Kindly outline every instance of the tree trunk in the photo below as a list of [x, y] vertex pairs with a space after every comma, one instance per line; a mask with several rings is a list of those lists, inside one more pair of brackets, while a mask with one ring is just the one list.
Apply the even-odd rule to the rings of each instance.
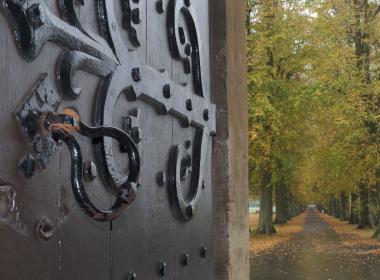
[[376, 202], [374, 198], [375, 198], [376, 194], [376, 193], [371, 190], [368, 191], [369, 210], [369, 222], [371, 226], [371, 228], [375, 229], [376, 228], [376, 224], [375, 219], [376, 215], [375, 211], [376, 205], [375, 207]]
[[359, 216], [359, 223], [358, 227], [359, 229], [372, 228], [371, 222], [370, 219], [369, 198], [369, 192], [367, 187], [363, 184], [361, 184], [359, 190], [360, 207]]
[[260, 234], [271, 234], [276, 233], [275, 229], [273, 226], [273, 205], [272, 196], [273, 194], [271, 182], [271, 178], [272, 174], [268, 171], [264, 171], [264, 173], [262, 176], [260, 184], [260, 203], [259, 222], [258, 227], [256, 232]]
[[352, 193], [351, 196], [351, 203], [350, 212], [349, 223], [352, 224], [358, 224], [359, 222], [358, 206], [359, 201], [358, 200], [358, 196], [356, 193]]
[[287, 192], [287, 188], [286, 184], [284, 184], [279, 183], [276, 187], [276, 217], [274, 223], [278, 224], [282, 224], [287, 222], [289, 219], [288, 201]]
[[340, 204], [337, 198], [334, 197], [333, 200], [333, 215], [335, 218], [339, 218], [341, 217], [341, 213]]
[[341, 220], [346, 221], [348, 221], [350, 217], [349, 212], [349, 202], [348, 197], [346, 193], [342, 192], [341, 195], [340, 199], [341, 205]]
[[377, 187], [376, 185], [377, 209], [378, 213], [377, 214], [376, 226], [376, 230], [373, 236], [373, 237], [378, 239], [380, 242], [380, 170], [377, 170], [376, 175], [377, 181], [376, 183]]

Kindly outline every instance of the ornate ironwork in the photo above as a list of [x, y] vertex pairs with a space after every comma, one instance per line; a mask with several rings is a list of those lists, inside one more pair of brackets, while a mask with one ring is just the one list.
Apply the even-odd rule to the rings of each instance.
[[[206, 152], [208, 145], [209, 134], [215, 134], [215, 106], [211, 104], [202, 80], [202, 50], [196, 20], [189, 0], [171, 0], [165, 8], [163, 3], [162, 12], [167, 11], [168, 38], [172, 55], [184, 63], [185, 73], [193, 75], [195, 94], [185, 101], [181, 95], [175, 93], [180, 92], [185, 85], [172, 81], [166, 72], [157, 70], [141, 62], [136, 49], [130, 50], [122, 39], [119, 27], [116, 23], [114, 1], [102, 0], [95, 0], [100, 36], [84, 29], [75, 13], [74, 0], [57, 0], [62, 19], [53, 14], [43, 0], [2, 0], [3, 8], [7, 14], [14, 29], [15, 39], [21, 54], [28, 60], [32, 60], [38, 56], [46, 42], [51, 41], [63, 46], [68, 50], [63, 53], [58, 63], [57, 76], [58, 86], [64, 97], [73, 100], [80, 96], [81, 88], [73, 85], [72, 78], [76, 71], [80, 69], [104, 78], [96, 103], [95, 129], [112, 126], [112, 113], [120, 94], [126, 94], [129, 100], [141, 99], [155, 107], [161, 114], [169, 114], [180, 120], [185, 127], [192, 126], [197, 130], [193, 151], [191, 189], [189, 197], [183, 195], [181, 189], [181, 168], [184, 151], [181, 145], [174, 146], [170, 156], [169, 177], [170, 200], [176, 213], [187, 221], [193, 217], [201, 193]], [[124, 191], [126, 182], [132, 182], [130, 171], [128, 176], [120, 174], [114, 161], [112, 141], [108, 134], [103, 131], [103, 140], [96, 145], [97, 161], [104, 167], [100, 169], [108, 185], [112, 186], [117, 192]], [[123, 26], [128, 32], [130, 41], [135, 48], [140, 47], [139, 32], [140, 16], [137, 0], [121, 0], [124, 14]], [[37, 158], [46, 164], [57, 144], [54, 140], [61, 139], [69, 146], [72, 154], [79, 151], [77, 144], [72, 136], [61, 132], [55, 132], [47, 137], [47, 142], [51, 143], [52, 149], [43, 149]], [[81, 193], [80, 173], [76, 173], [72, 183], [74, 192]], [[93, 217], [99, 217], [94, 207], [79, 203], [86, 213]], [[26, 131], [32, 144], [40, 137], [45, 137], [37, 134], [32, 136]], [[186, 27], [179, 26], [179, 16], [184, 16]], [[78, 158], [73, 158], [73, 166], [80, 170]], [[57, 109], [50, 104], [49, 111], [53, 112]], [[189, 38], [185, 36], [184, 28], [188, 30]], [[97, 220], [103, 220], [106, 215], [102, 212], [103, 218]], [[87, 201], [83, 194], [82, 201]], [[18, 116], [22, 123], [23, 118]]]

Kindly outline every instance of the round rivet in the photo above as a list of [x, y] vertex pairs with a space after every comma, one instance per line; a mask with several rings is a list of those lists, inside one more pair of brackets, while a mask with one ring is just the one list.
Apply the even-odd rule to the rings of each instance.
[[188, 7], [191, 5], [191, 1], [189, 0], [184, 0], [185, 5]]
[[163, 94], [166, 99], [169, 99], [171, 96], [171, 89], [170, 84], [166, 84], [165, 86], [164, 84], [163, 90]]
[[140, 82], [142, 79], [141, 75], [140, 70], [139, 68], [133, 68], [132, 71], [132, 77], [135, 82]]
[[51, 238], [53, 234], [52, 232], [53, 228], [53, 224], [52, 223], [47, 217], [43, 217], [39, 222], [37, 226], [37, 231], [42, 238], [46, 240], [50, 239]]
[[186, 39], [185, 34], [183, 27], [179, 27], [178, 29], [179, 37], [181, 44], [185, 44]]
[[192, 111], [193, 109], [192, 104], [192, 100], [190, 99], [189, 98], [186, 102], [186, 108], [188, 111]]
[[188, 56], [190, 56], [192, 52], [192, 48], [190, 43], [187, 43], [185, 46], [185, 54]]
[[131, 271], [130, 273], [129, 271], [128, 278], [126, 279], [131, 280], [136, 280], [137, 278], [137, 274], [133, 271]]
[[185, 253], [182, 255], [182, 257], [181, 262], [182, 266], [188, 266], [189, 258], [189, 254]]
[[36, 161], [34, 157], [30, 154], [28, 153], [22, 157], [18, 164], [18, 169], [23, 176], [28, 179], [32, 177], [35, 173], [36, 165]]
[[186, 149], [190, 149], [191, 147], [191, 141], [190, 140], [186, 140], [185, 143], [185, 147]]
[[209, 119], [209, 112], [206, 108], [203, 112], [203, 117], [205, 121], [208, 121]]
[[161, 171], [162, 172], [158, 172], [157, 175], [157, 182], [160, 187], [164, 186], [167, 182], [167, 178], [165, 172]]
[[165, 275], [167, 264], [165, 261], [161, 261], [158, 265], [158, 274], [162, 277], [166, 276]]
[[88, 181], [92, 181], [96, 178], [97, 174], [97, 168], [94, 162], [90, 161], [87, 161], [83, 163], [83, 176], [84, 180]]
[[186, 213], [188, 217], [192, 217], [193, 215], [193, 208], [190, 204], [186, 209]]
[[132, 20], [134, 24], [139, 24], [141, 22], [140, 17], [140, 12], [138, 8], [136, 8], [131, 11], [132, 16]]
[[206, 258], [207, 254], [207, 247], [203, 246], [202, 246], [200, 250], [200, 255], [202, 258]]
[[160, 0], [156, 2], [156, 9], [159, 14], [162, 14], [164, 11], [164, 5], [162, 0]]
[[46, 23], [46, 16], [45, 11], [43, 6], [39, 4], [33, 4], [33, 5], [29, 7], [26, 11], [29, 20], [34, 28], [38, 28], [42, 26], [42, 25]]

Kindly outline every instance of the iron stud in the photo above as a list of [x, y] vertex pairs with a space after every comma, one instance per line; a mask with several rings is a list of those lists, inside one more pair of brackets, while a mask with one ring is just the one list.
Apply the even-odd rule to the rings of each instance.
[[46, 240], [50, 239], [52, 236], [53, 225], [51, 221], [47, 217], [43, 217], [40, 221], [37, 226], [37, 231], [42, 238]]
[[28, 179], [32, 177], [35, 174], [36, 162], [35, 158], [30, 154], [29, 153], [25, 155], [24, 155], [18, 164], [18, 168], [21, 173], [24, 177]]
[[86, 181], [93, 181], [97, 176], [97, 168], [94, 162], [90, 161], [85, 161], [83, 165], [83, 176]]
[[167, 177], [165, 173], [166, 172], [161, 171], [157, 173], [157, 182], [160, 187], [164, 186], [167, 182]]
[[189, 258], [189, 254], [186, 253], [182, 255], [182, 259], [181, 262], [182, 266], [188, 266]]
[[186, 208], [186, 212], [187, 216], [191, 218], [192, 216], [193, 218], [193, 209], [192, 205], [190, 205]]
[[140, 82], [142, 80], [141, 73], [139, 68], [133, 68], [132, 71], [132, 77], [135, 82]]
[[207, 254], [207, 247], [203, 246], [202, 246], [200, 250], [200, 255], [202, 258], [206, 258]]
[[192, 111], [193, 110], [192, 101], [193, 100], [189, 99], [186, 101], [186, 108], [188, 111]]
[[159, 14], [162, 14], [164, 11], [164, 5], [163, 0], [160, 0], [156, 2], [156, 9]]
[[161, 261], [158, 265], [158, 274], [162, 277], [166, 276], [165, 275], [167, 264], [165, 261]]
[[189, 56], [192, 54], [192, 48], [190, 43], [187, 43], [185, 46], [185, 53], [188, 57]]
[[209, 119], [209, 112], [206, 108], [203, 112], [203, 117], [205, 121], [208, 121]]
[[178, 29], [179, 37], [181, 44], [185, 44], [186, 39], [185, 34], [183, 27], [179, 27]]
[[33, 27], [37, 29], [38, 28], [45, 24], [46, 20], [46, 16], [45, 11], [43, 6], [39, 4], [35, 4], [28, 8], [27, 10], [27, 14], [30, 21]]
[[133, 280], [137, 279], [137, 275], [134, 271], [130, 271], [132, 272], [129, 272], [127, 280], [128, 279], [129, 280]]
[[163, 94], [166, 99], [169, 99], [171, 96], [171, 89], [170, 84], [165, 84], [163, 88]]
[[141, 22], [140, 17], [140, 13], [139, 8], [136, 8], [131, 11], [132, 20], [134, 24], [139, 24]]

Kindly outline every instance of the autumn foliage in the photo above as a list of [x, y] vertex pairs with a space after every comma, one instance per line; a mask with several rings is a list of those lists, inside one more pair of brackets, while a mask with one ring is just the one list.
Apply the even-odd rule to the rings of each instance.
[[246, 17], [249, 106], [249, 164], [251, 197], [260, 199], [262, 207], [257, 232], [270, 234], [275, 232], [272, 222], [272, 205], [276, 206], [275, 222], [283, 223], [303, 210], [306, 203], [315, 202], [320, 210], [364, 228], [379, 229], [380, 193], [380, 109], [380, 7], [377, 1], [359, 0], [248, 0]]

